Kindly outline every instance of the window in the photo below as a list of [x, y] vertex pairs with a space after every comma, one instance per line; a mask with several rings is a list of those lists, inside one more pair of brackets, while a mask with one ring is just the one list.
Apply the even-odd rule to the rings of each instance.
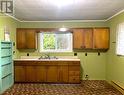
[[118, 29], [117, 34], [117, 38], [116, 51], [117, 55], [124, 55], [124, 23], [120, 23], [118, 26], [118, 27], [117, 31]]
[[41, 32], [40, 35], [40, 52], [71, 52], [72, 50], [72, 33], [68, 32]]

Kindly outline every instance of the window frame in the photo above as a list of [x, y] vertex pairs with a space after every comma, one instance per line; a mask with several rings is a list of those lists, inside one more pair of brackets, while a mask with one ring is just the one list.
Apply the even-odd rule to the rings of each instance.
[[[73, 52], [73, 33], [72, 33], [68, 31], [69, 32], [65, 31], [67, 32], [41, 32], [39, 34], [39, 42], [40, 40], [39, 45], [39, 52], [47, 52], [45, 53], [52, 52], [56, 52], [54, 53], [63, 52]], [[55, 46], [56, 49], [54, 50], [44, 50], [43, 47], [43, 37], [42, 33], [44, 34], [45, 33], [50, 33], [48, 34], [55, 33], [55, 36], [57, 34], [61, 34], [70, 33], [71, 34], [70, 38], [71, 36], [70, 40], [71, 38], [70, 43], [71, 46], [70, 47], [70, 50], [66, 49], [68, 50], [64, 49], [57, 49], [57, 47], [57, 45], [56, 45]], [[55, 39], [55, 41], [56, 43], [54, 44], [58, 44], [57, 43], [56, 37]]]
[[[116, 53], [118, 56], [124, 56], [124, 22], [118, 24], [118, 26], [117, 26], [117, 32], [116, 32]], [[123, 35], [123, 37], [122, 36]], [[122, 29], [123, 29], [123, 30]], [[122, 38], [123, 38], [123, 39]], [[122, 43], [123, 43], [123, 44]], [[121, 49], [120, 49], [121, 48]], [[123, 49], [122, 49], [123, 48]]]

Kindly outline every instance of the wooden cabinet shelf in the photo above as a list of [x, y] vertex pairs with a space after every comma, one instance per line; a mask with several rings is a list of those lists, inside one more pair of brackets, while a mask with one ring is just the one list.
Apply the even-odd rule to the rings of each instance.
[[[35, 61], [37, 62], [31, 61], [14, 61], [14, 64], [15, 82], [44, 82], [61, 83], [80, 83], [80, 61], [74, 61], [76, 62], [70, 61]], [[74, 64], [78, 64], [79, 65], [74, 65]], [[69, 73], [73, 72], [72, 73], [72, 74]]]

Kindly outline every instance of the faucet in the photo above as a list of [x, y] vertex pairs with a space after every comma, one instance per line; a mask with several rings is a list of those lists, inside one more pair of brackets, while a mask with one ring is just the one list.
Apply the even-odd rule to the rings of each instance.
[[39, 57], [39, 59], [50, 59], [50, 55], [45, 53], [44, 55]]
[[50, 59], [50, 55], [48, 54], [44, 54], [45, 56], [45, 58]]

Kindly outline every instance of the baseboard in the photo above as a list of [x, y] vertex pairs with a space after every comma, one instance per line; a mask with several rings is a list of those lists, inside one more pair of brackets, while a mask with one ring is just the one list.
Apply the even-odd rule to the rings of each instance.
[[123, 87], [116, 82], [115, 81], [111, 81], [111, 85], [117, 89], [118, 90], [124, 95], [124, 87]]

